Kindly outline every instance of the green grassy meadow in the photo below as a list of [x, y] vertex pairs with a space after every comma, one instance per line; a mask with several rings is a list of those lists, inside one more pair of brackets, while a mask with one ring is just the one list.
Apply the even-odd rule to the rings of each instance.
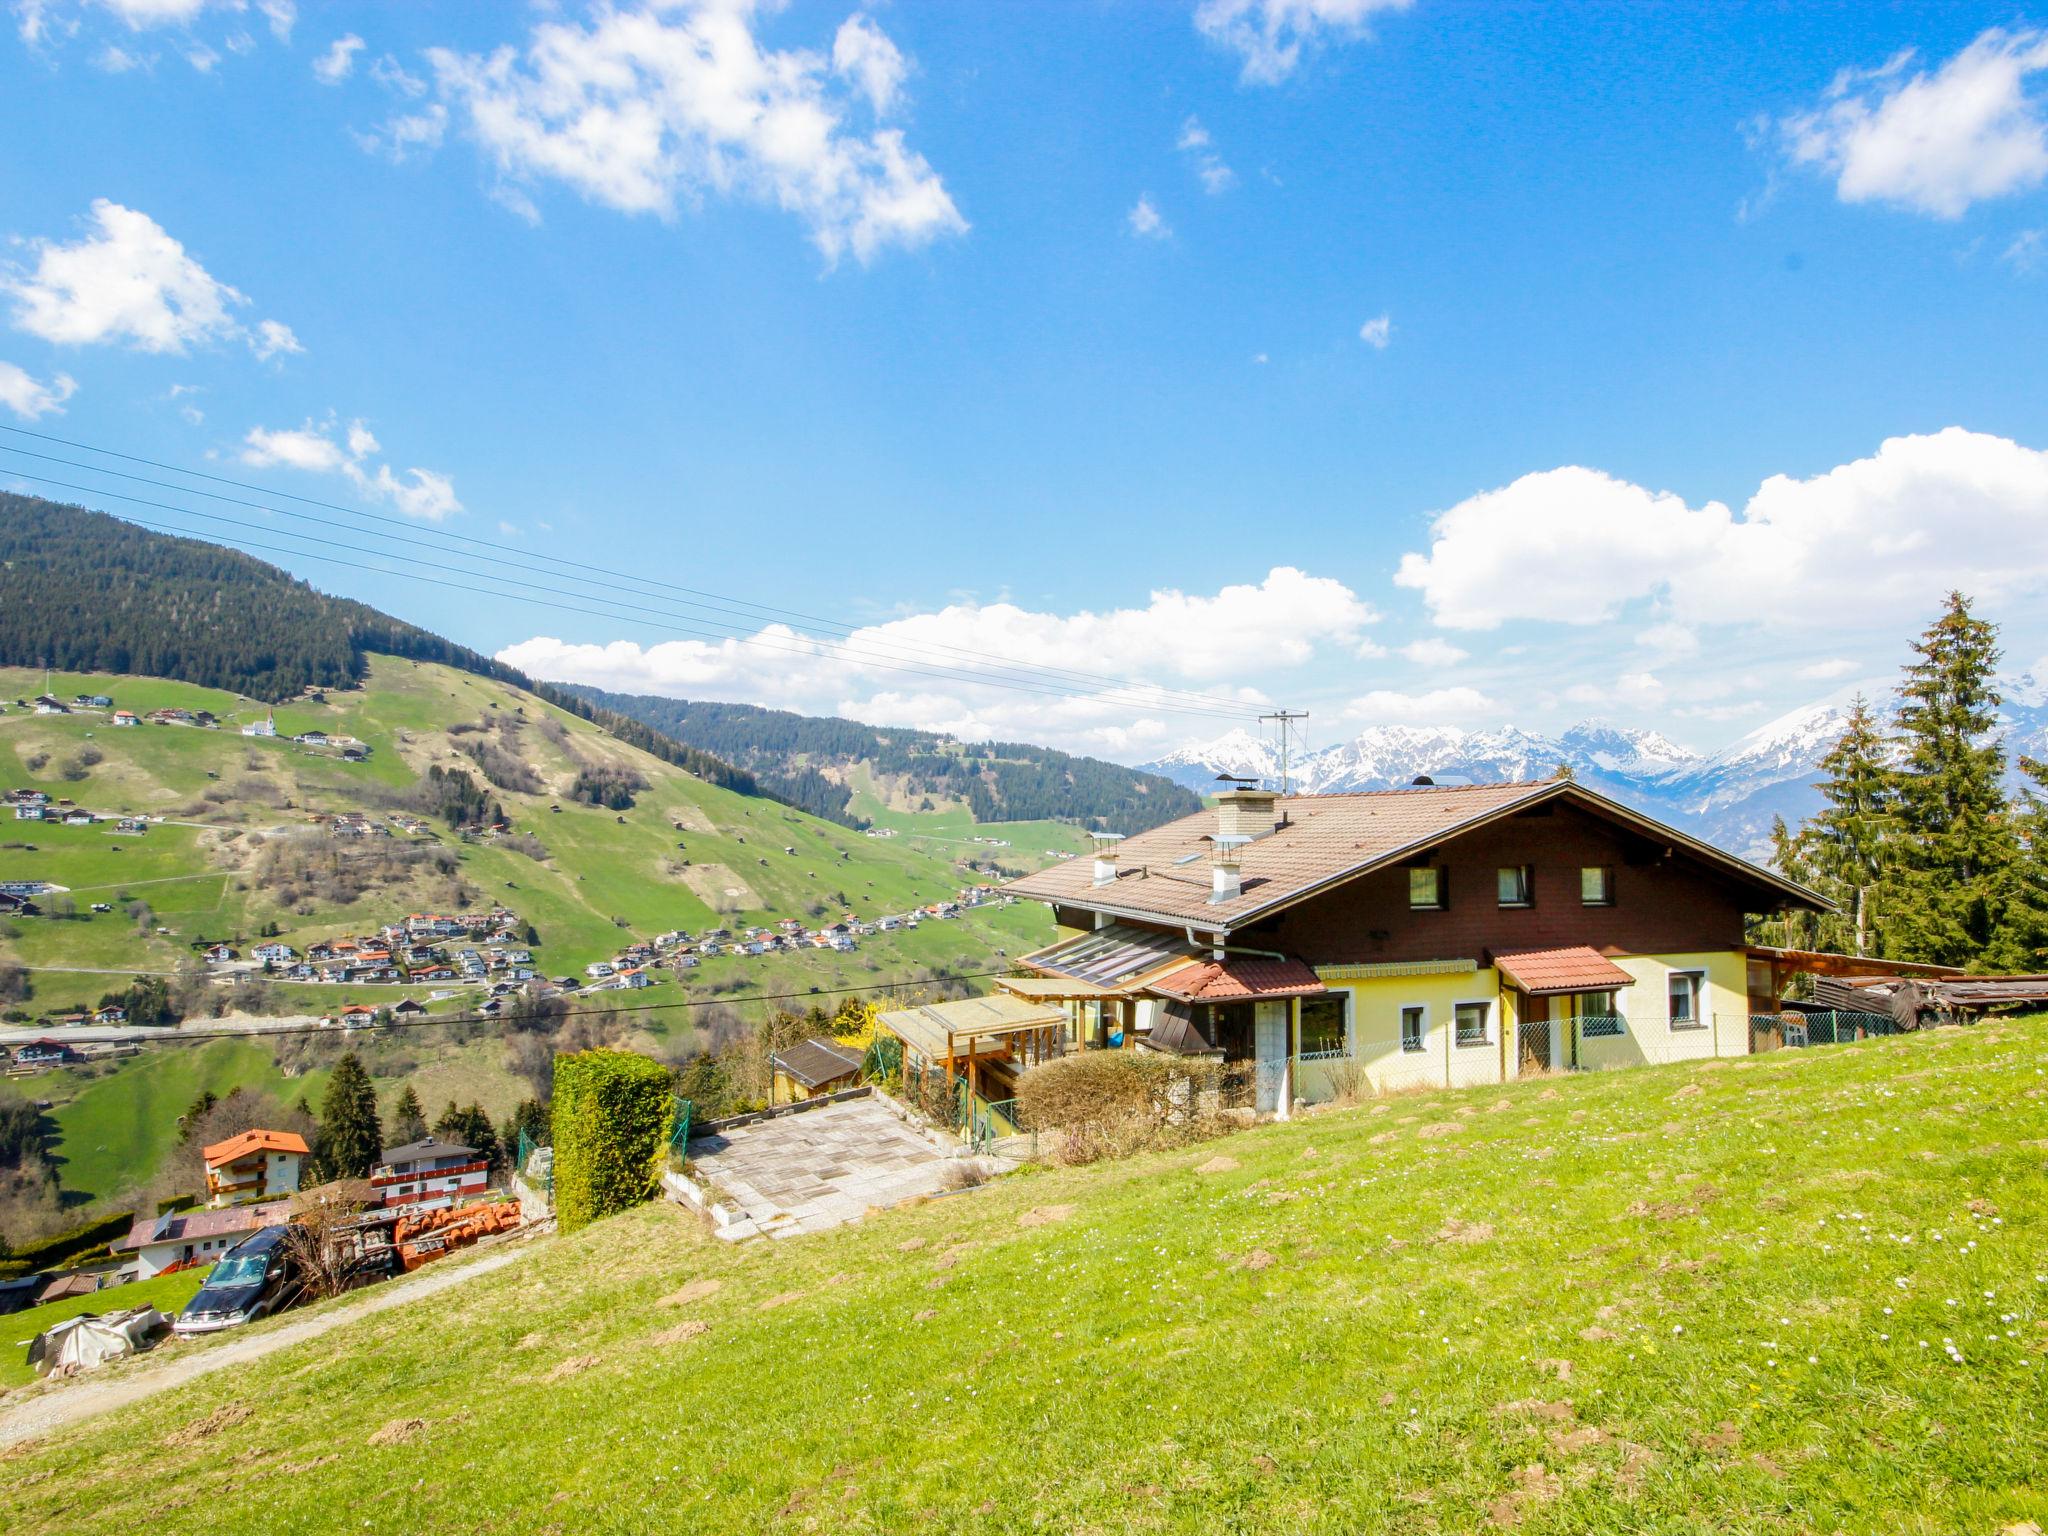
[[[350, 901], [286, 904], [253, 873], [254, 844], [282, 835], [320, 839], [313, 812], [402, 810], [409, 787], [433, 764], [481, 776], [451, 728], [497, 718], [523, 721], [503, 742], [542, 782], [538, 794], [493, 789], [520, 830], [541, 840], [545, 859], [435, 826], [430, 841], [454, 856], [466, 898], [511, 907], [540, 933], [534, 961], [546, 975], [573, 974], [629, 943], [670, 929], [891, 914], [951, 897], [968, 878], [955, 865], [977, 847], [941, 816], [943, 838], [876, 840], [767, 801], [716, 789], [515, 688], [440, 666], [373, 656], [367, 686], [277, 708], [279, 732], [351, 734], [373, 745], [370, 761], [353, 765], [284, 739], [242, 738], [238, 727], [268, 715], [269, 707], [222, 692], [159, 679], [57, 674], [50, 685], [59, 699], [102, 692], [138, 715], [169, 706], [214, 712], [222, 730], [150, 725], [115, 729], [104, 711], [40, 718], [12, 706], [43, 691], [42, 674], [0, 668], [0, 785], [32, 785], [103, 814], [166, 816], [140, 837], [48, 823], [0, 822], [0, 880], [42, 879], [69, 888], [74, 916], [0, 920], [0, 962], [30, 969], [29, 1021], [92, 1006], [138, 973], [170, 974], [191, 964], [196, 939], [252, 938], [269, 921], [296, 947], [458, 903], [444, 876], [407, 876]], [[310, 1062], [252, 1042], [150, 1051], [136, 1057], [0, 1087], [50, 1099], [66, 1196], [108, 1201], [149, 1183], [182, 1111], [202, 1089], [260, 1088], [289, 1103], [305, 1092], [316, 1103], [334, 1047]], [[648, 1004], [871, 987], [907, 975], [984, 971], [1051, 938], [1050, 918], [1038, 904], [993, 907], [863, 941], [858, 952], [715, 958], [630, 1000]], [[502, 1119], [528, 1091], [489, 1038], [441, 1042], [422, 1029], [396, 1042], [357, 1043], [387, 1099], [412, 1079], [429, 1105], [475, 1099]], [[404, 989], [268, 981], [260, 997], [264, 1013], [307, 1017], [355, 1001], [396, 1001]], [[583, 765], [626, 766], [647, 783], [630, 810], [615, 813], [569, 800], [568, 788]], [[691, 1039], [688, 1009], [649, 1015], [640, 1043], [673, 1048]], [[609, 994], [583, 1006], [623, 1006], [627, 998]], [[135, 900], [152, 909], [142, 925], [128, 914]]]
[[1394, 1097], [1117, 1164], [1027, 1173], [811, 1238], [729, 1247], [665, 1204], [604, 1221], [431, 1303], [367, 1320], [13, 1453], [0, 1486], [0, 1526], [23, 1533], [123, 1526], [212, 1533], [236, 1509], [273, 1531], [328, 1531], [344, 1506], [401, 1531], [1266, 1532], [1388, 1531], [1998, 1533], [2048, 1512], [2048, 1021], [2034, 1020], [1772, 1055]]
[[88, 1313], [103, 1314], [144, 1305], [153, 1306], [168, 1316], [174, 1316], [199, 1289], [211, 1267], [191, 1269], [107, 1289], [89, 1296], [71, 1297], [30, 1308], [0, 1319], [0, 1337], [6, 1344], [0, 1351], [0, 1393], [36, 1380], [27, 1358], [27, 1347], [37, 1334], [66, 1319]]

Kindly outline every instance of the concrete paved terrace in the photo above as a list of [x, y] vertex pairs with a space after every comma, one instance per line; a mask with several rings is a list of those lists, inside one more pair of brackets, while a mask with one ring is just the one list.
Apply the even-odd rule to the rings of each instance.
[[739, 1206], [757, 1230], [778, 1238], [825, 1229], [857, 1219], [868, 1209], [940, 1191], [946, 1166], [953, 1160], [900, 1121], [886, 1105], [874, 1098], [860, 1098], [724, 1130], [689, 1142], [689, 1157], [696, 1175]]

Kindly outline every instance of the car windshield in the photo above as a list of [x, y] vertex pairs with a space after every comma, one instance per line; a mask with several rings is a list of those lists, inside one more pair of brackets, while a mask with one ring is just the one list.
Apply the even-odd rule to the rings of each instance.
[[212, 1271], [205, 1284], [209, 1288], [257, 1283], [266, 1278], [267, 1258], [259, 1253], [227, 1257]]

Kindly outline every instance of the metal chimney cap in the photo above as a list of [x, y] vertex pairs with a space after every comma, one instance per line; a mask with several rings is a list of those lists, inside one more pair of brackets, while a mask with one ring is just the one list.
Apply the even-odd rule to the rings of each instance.
[[1095, 831], [1088, 834], [1096, 843], [1115, 843], [1124, 840], [1125, 834], [1103, 831]]
[[1254, 840], [1251, 836], [1243, 834], [1218, 834], [1213, 839], [1215, 851], [1218, 857], [1235, 853]]

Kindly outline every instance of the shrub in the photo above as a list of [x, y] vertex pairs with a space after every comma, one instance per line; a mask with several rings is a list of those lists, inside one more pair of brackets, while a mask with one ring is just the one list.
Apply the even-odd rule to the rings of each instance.
[[19, 1247], [0, 1263], [0, 1279], [11, 1279], [76, 1262], [86, 1261], [105, 1252], [107, 1243], [126, 1234], [133, 1224], [132, 1215], [121, 1212]]
[[1226, 1124], [1214, 1105], [1221, 1064], [1143, 1051], [1088, 1051], [1028, 1070], [1018, 1081], [1017, 1094], [1023, 1126], [1050, 1136], [1053, 1155], [1062, 1162], [1077, 1163], [1180, 1144], [1215, 1134]]
[[571, 1231], [654, 1197], [673, 1127], [674, 1105], [668, 1070], [651, 1058], [615, 1050], [602, 1049], [558, 1056], [555, 1063], [552, 1132], [556, 1208], [560, 1231]]

